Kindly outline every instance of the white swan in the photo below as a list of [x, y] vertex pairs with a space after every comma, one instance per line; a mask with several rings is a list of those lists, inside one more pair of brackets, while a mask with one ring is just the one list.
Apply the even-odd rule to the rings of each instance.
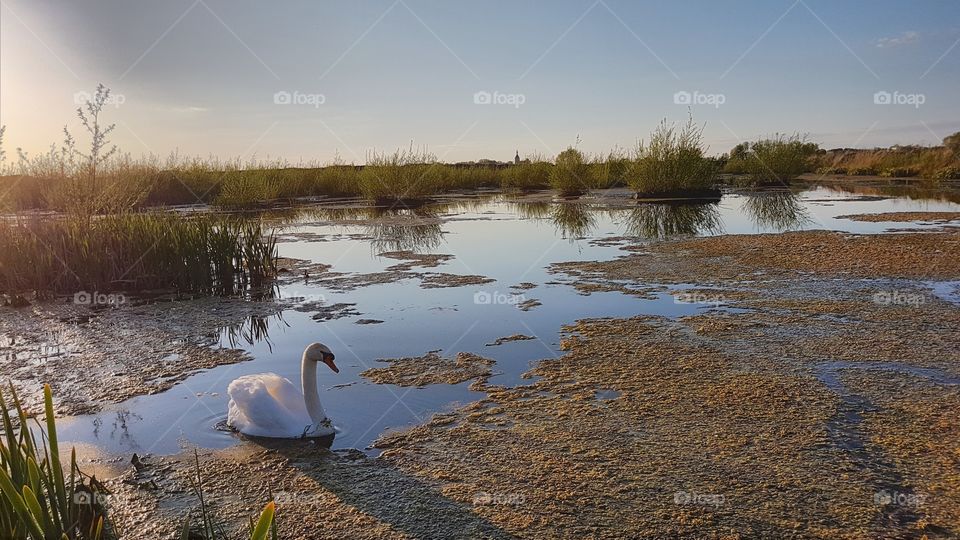
[[323, 362], [335, 372], [340, 373], [334, 362], [335, 355], [322, 343], [313, 343], [306, 348], [303, 354], [301, 368], [302, 395], [289, 380], [274, 373], [267, 373], [243, 376], [231, 382], [228, 388], [229, 400], [227, 425], [242, 433], [251, 436], [275, 438], [297, 438], [330, 436], [335, 431], [320, 402], [317, 384], [317, 362]]

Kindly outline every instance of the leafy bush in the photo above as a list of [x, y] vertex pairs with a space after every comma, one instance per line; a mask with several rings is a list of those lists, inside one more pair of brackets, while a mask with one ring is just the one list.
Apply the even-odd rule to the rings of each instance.
[[500, 172], [500, 180], [502, 189], [530, 191], [549, 188], [551, 171], [553, 166], [538, 156], [534, 156], [518, 164], [509, 165]]
[[568, 147], [557, 156], [554, 167], [550, 170], [549, 177], [550, 186], [563, 196], [575, 196], [586, 192], [590, 187], [590, 181], [588, 165], [582, 152], [572, 147]]
[[816, 144], [807, 142], [797, 134], [789, 136], [778, 134], [771, 138], [759, 140], [750, 144], [748, 149], [743, 159], [744, 166], [753, 184], [786, 184], [810, 168], [809, 158], [817, 153], [818, 148]]
[[705, 151], [702, 141], [702, 128], [695, 125], [691, 117], [678, 131], [675, 125], [668, 124], [666, 120], [662, 121], [651, 135], [649, 144], [639, 143], [635, 157], [625, 173], [627, 184], [638, 193], [648, 195], [710, 189], [713, 184], [716, 172], [711, 162], [704, 157]]
[[630, 165], [630, 161], [622, 150], [616, 149], [604, 156], [598, 156], [592, 160], [589, 165], [589, 172], [590, 182], [593, 187], [599, 189], [622, 186], [626, 184], [625, 176]]
[[939, 170], [933, 175], [933, 179], [960, 179], [960, 167], [946, 167]]

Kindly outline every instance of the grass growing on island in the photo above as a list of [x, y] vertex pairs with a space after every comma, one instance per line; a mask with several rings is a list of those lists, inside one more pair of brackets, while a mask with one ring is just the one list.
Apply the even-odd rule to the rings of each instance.
[[772, 137], [749, 143], [741, 143], [734, 148], [725, 166], [724, 171], [733, 174], [746, 174], [748, 179], [747, 183], [754, 185], [786, 185], [802, 173], [810, 171], [812, 167], [812, 159], [817, 153], [819, 149], [818, 145], [807, 141], [798, 134], [789, 135], [777, 134]]
[[694, 193], [709, 190], [713, 187], [716, 171], [712, 162], [704, 156], [706, 151], [702, 141], [703, 128], [695, 125], [691, 116], [686, 123], [678, 129], [676, 125], [662, 121], [650, 136], [649, 143], [640, 142], [633, 159], [624, 173], [627, 185], [641, 195], [657, 195], [678, 193]]
[[586, 158], [582, 152], [573, 147], [569, 147], [557, 156], [555, 164], [549, 174], [549, 185], [562, 196], [576, 196], [584, 193], [592, 187], [590, 180], [589, 165]]
[[256, 222], [242, 222], [211, 216], [183, 217], [168, 214], [142, 213], [81, 218], [70, 216], [59, 218], [19, 218], [0, 222], [0, 292], [12, 295], [32, 291], [59, 293], [158, 290], [188, 291], [231, 294], [265, 284], [276, 272], [276, 238]]

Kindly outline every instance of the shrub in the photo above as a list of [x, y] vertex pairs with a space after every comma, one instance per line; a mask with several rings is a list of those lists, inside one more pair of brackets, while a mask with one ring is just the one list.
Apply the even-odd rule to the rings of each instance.
[[586, 192], [590, 187], [590, 181], [588, 165], [582, 152], [572, 147], [568, 147], [557, 156], [554, 167], [550, 170], [549, 177], [550, 186], [563, 196], [575, 196]]
[[626, 156], [623, 151], [619, 149], [615, 149], [609, 153], [606, 157], [598, 156], [592, 160], [589, 165], [589, 172], [590, 182], [592, 186], [599, 189], [613, 187], [622, 186], [626, 184], [625, 175], [630, 164], [630, 160]]
[[848, 169], [847, 174], [851, 176], [876, 176], [878, 171], [872, 167], [856, 167]]
[[960, 132], [956, 132], [944, 138], [942, 142], [944, 147], [945, 147], [956, 156], [960, 156]]
[[946, 167], [937, 171], [936, 171], [932, 177], [934, 179], [960, 179], [960, 167]]
[[715, 170], [712, 164], [704, 157], [705, 149], [702, 142], [702, 128], [695, 125], [691, 117], [678, 132], [674, 125], [669, 125], [666, 120], [662, 121], [651, 135], [649, 144], [639, 143], [635, 158], [630, 164], [625, 174], [627, 184], [638, 193], [650, 195], [686, 191], [698, 191], [712, 188], [715, 177]]
[[789, 136], [777, 134], [773, 138], [759, 140], [750, 144], [749, 149], [744, 159], [745, 168], [753, 184], [786, 184], [809, 169], [808, 161], [817, 151], [817, 144], [809, 143], [796, 134]]
[[500, 172], [500, 180], [502, 189], [528, 191], [544, 189], [549, 188], [551, 171], [553, 166], [538, 156], [534, 156], [518, 164], [509, 165]]
[[816, 172], [821, 175], [845, 175], [848, 173], [847, 168], [843, 167], [819, 167]]

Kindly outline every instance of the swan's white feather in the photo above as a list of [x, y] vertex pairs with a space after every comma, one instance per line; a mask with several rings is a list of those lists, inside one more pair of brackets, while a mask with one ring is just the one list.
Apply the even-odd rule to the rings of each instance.
[[228, 418], [228, 425], [247, 435], [276, 438], [296, 438], [304, 435], [307, 430], [312, 430], [312, 422], [305, 406], [303, 395], [288, 379], [273, 373], [264, 373], [240, 377], [232, 382], [228, 388], [229, 401]]

